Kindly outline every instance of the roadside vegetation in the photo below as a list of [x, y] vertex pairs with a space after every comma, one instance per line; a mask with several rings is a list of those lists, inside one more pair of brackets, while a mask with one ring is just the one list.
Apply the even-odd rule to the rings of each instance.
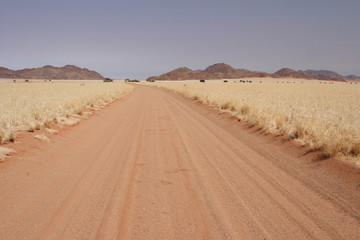
[[225, 83], [221, 81], [207, 81], [203, 84], [198, 81], [166, 82], [146, 83], [149, 85], [163, 88], [215, 107], [224, 111], [228, 111], [242, 121], [246, 121], [250, 124], [259, 126], [269, 133], [288, 136], [315, 150], [320, 150], [329, 156], [346, 156], [356, 160], [360, 160], [360, 86], [346, 83], [310, 81], [297, 81], [286, 79], [278, 79], [271, 81], [252, 81], [238, 80]]
[[121, 98], [133, 89], [131, 85], [120, 83], [105, 84], [101, 82], [39, 82], [21, 83], [14, 81], [14, 83], [0, 83], [0, 143], [7, 141], [14, 141], [17, 132], [21, 130], [33, 131], [42, 128], [50, 129], [53, 125], [70, 125], [79, 121], [79, 117], [91, 114], [90, 110], [98, 110], [117, 99]]

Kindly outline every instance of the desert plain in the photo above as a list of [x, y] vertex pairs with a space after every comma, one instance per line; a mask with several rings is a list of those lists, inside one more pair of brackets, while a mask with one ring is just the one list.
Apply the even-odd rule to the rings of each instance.
[[212, 81], [188, 81], [127, 84], [120, 82], [106, 83], [85, 81], [81, 82], [7, 81], [0, 83], [0, 119], [1, 147], [7, 149], [0, 165], [0, 221], [0, 239], [360, 239], [360, 179], [358, 162], [359, 154], [359, 85], [339, 82], [290, 79], [246, 78]]

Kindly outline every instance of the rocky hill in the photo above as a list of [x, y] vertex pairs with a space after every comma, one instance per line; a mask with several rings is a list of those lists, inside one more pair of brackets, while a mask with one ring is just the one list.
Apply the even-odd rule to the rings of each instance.
[[150, 77], [149, 80], [151, 80], [154, 78], [157, 80], [176, 80], [193, 79], [197, 79], [201, 78], [200, 73], [199, 71], [195, 71], [185, 67], [181, 67], [183, 68], [178, 68], [174, 70], [157, 77]]
[[311, 70], [301, 71], [303, 70], [296, 71], [292, 69], [287, 68], [283, 68], [273, 74], [272, 73], [272, 77], [287, 77], [296, 78], [311, 79], [324, 80], [337, 81], [341, 81], [345, 82], [344, 77], [340, 75], [335, 72], [326, 70]]
[[315, 78], [320, 75], [325, 75], [331, 78], [342, 78], [344, 77], [339, 74], [335, 72], [326, 70], [312, 70], [300, 71], [302, 70], [298, 71], [301, 72], [305, 74], [306, 76], [311, 77], [315, 77]]
[[263, 77], [270, 76], [269, 74], [261, 72], [254, 72], [249, 70], [241, 69], [235, 69], [229, 65], [224, 63], [218, 63], [208, 67], [204, 70], [200, 70], [195, 71], [185, 67], [179, 68], [159, 76], [154, 76], [147, 79], [148, 81], [153, 80], [187, 80], [208, 79], [234, 78], [251, 77]]
[[218, 63], [208, 67], [204, 70], [199, 70], [195, 71], [185, 67], [179, 68], [159, 76], [154, 76], [147, 79], [148, 81], [155, 80], [194, 80], [203, 79], [207, 80], [216, 79], [222, 79], [227, 78], [231, 79], [249, 77], [263, 77], [286, 78], [316, 79], [321, 80], [342, 81], [349, 80], [355, 80], [360, 79], [360, 77], [350, 75], [346, 77], [340, 75], [335, 72], [324, 70], [308, 70], [304, 71], [300, 70], [298, 71], [288, 68], [283, 68], [272, 74], [267, 73], [263, 72], [252, 71], [244, 69], [236, 69], [227, 64], [223, 63]]
[[304, 73], [295, 71], [295, 70], [287, 68], [283, 68], [272, 74], [272, 77], [279, 78], [285, 77], [298, 78], [302, 78], [306, 79], [308, 78]]
[[350, 75], [346, 76], [345, 75], [345, 79], [349, 81], [360, 81], [360, 76]]
[[86, 68], [80, 68], [76, 66], [72, 65], [67, 65], [63, 67], [55, 67], [48, 65], [47, 66], [36, 68], [17, 70], [13, 70], [1, 67], [0, 68], [0, 78], [10, 78], [33, 79], [63, 79], [86, 80], [90, 80], [105, 79], [102, 75], [94, 71], [92, 71]]

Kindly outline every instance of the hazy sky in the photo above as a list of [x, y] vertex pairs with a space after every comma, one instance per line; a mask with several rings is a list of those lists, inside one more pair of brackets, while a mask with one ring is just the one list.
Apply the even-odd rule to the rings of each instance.
[[273, 72], [284, 66], [296, 69], [327, 69], [336, 71], [341, 74], [360, 74], [360, 0], [198, 0], [117, 0], [22, 0], [0, 0], [0, 66], [15, 69], [38, 67], [46, 65], [60, 66], [72, 64], [98, 71], [105, 76], [122, 79], [127, 78], [143, 79], [151, 75], [158, 75], [178, 67], [186, 66], [192, 69], [203, 69], [209, 65], [220, 62], [228, 63], [234, 67], [260, 71]]

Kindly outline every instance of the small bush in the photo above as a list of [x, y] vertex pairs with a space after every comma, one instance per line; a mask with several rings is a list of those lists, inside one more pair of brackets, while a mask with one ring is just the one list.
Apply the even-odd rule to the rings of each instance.
[[139, 82], [141, 81], [134, 79], [136, 80], [125, 79], [125, 82]]
[[249, 112], [250, 110], [248, 105], [243, 105], [242, 107], [241, 105], [240, 111], [242, 115], [246, 115], [250, 113]]
[[8, 139], [9, 142], [15, 142], [15, 135], [12, 133], [11, 133]]
[[200, 82], [204, 83], [206, 81], [203, 79], [201, 79]]
[[51, 128], [52, 126], [52, 121], [48, 120], [44, 122], [44, 127], [47, 128]]

